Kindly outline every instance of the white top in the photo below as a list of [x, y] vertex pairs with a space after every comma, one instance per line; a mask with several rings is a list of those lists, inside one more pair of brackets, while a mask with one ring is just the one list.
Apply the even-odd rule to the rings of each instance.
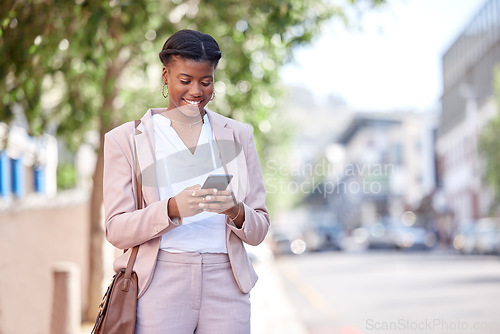
[[[153, 117], [155, 148], [156, 168], [160, 200], [165, 200], [174, 196], [186, 188], [198, 184], [202, 185], [209, 174], [219, 174], [224, 173], [219, 151], [207, 114], [204, 115], [201, 133], [194, 154], [189, 150], [173, 128], [169, 119], [160, 114], [155, 114]], [[225, 215], [208, 212], [203, 212], [194, 216], [184, 217], [182, 225], [164, 234], [161, 240], [160, 249], [171, 252], [227, 253], [225, 237]]]

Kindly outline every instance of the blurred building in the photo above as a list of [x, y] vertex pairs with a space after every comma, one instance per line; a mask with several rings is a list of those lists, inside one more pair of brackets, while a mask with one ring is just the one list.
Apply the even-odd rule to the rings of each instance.
[[39, 194], [46, 195], [50, 197], [55, 195], [57, 188], [56, 181], [57, 157], [58, 153], [57, 142], [55, 138], [47, 134], [39, 138], [30, 137], [27, 133], [24, 127], [14, 124], [9, 127], [4, 123], [0, 123], [0, 138], [2, 139], [0, 143], [0, 204], [6, 205], [15, 199], [22, 199], [33, 194]]
[[332, 166], [327, 178], [315, 190], [312, 197], [322, 197], [327, 201], [323, 203], [336, 213], [337, 220], [349, 229], [369, 224], [382, 217], [391, 217], [398, 220], [406, 210], [418, 207], [422, 199], [435, 189], [435, 163], [433, 145], [435, 126], [434, 117], [429, 113], [395, 112], [393, 113], [355, 113], [349, 124], [339, 136], [331, 151], [326, 154]]
[[[83, 147], [76, 156], [65, 157], [64, 144], [48, 133], [38, 137], [28, 135], [26, 122], [19, 112], [11, 124], [0, 123], [0, 249], [5, 256], [0, 258], [1, 278], [3, 283], [0, 287], [0, 333], [51, 333], [51, 322], [55, 295], [60, 296], [62, 285], [56, 286], [54, 272], [63, 264], [71, 263], [79, 273], [71, 276], [71, 285], [76, 306], [73, 312], [77, 323], [81, 313], [87, 306], [89, 247], [89, 202], [83, 175], [87, 170], [92, 168], [95, 160], [87, 147]], [[76, 185], [78, 189], [58, 192], [57, 179], [58, 164], [65, 160], [79, 162], [81, 166], [77, 166], [79, 178]]]
[[442, 58], [443, 76], [442, 114], [437, 137], [436, 149], [438, 158], [438, 172], [442, 206], [440, 210], [448, 210], [453, 213], [458, 224], [463, 224], [467, 221], [487, 215], [492, 198], [492, 194], [482, 181], [478, 151], [479, 134], [486, 123], [497, 114], [497, 108], [493, 94], [494, 70], [495, 66], [500, 63], [500, 0], [488, 0], [470, 20], [463, 31], [447, 50]]

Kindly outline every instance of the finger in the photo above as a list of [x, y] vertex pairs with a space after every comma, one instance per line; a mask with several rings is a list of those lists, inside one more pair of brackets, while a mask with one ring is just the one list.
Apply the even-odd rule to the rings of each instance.
[[232, 201], [233, 205], [235, 205], [237, 204], [237, 200], [235, 195], [234, 194], [232, 190], [228, 189], [228, 190], [219, 191], [218, 194], [218, 195], [222, 195], [227, 196], [231, 199], [231, 203]]
[[207, 202], [219, 202], [223, 200], [223, 196], [216, 196], [212, 195], [208, 195], [204, 197], [204, 201]]
[[195, 192], [200, 196], [207, 196], [211, 195], [212, 196], [219, 195], [220, 193], [221, 192], [214, 188], [210, 188], [212, 189], [200, 189]]
[[204, 211], [215, 212], [219, 209], [219, 205], [217, 203], [213, 203], [214, 202], [210, 203], [199, 203], [199, 208], [200, 208]]
[[232, 203], [233, 201], [232, 197], [228, 195], [224, 196], [216, 195], [218, 196], [216, 196], [209, 195], [204, 197], [204, 202], [209, 202], [228, 203]]
[[230, 196], [232, 192], [231, 190], [219, 190], [217, 193], [217, 195], [226, 196]]
[[186, 191], [193, 197], [197, 197], [204, 196], [204, 192], [202, 190], [200, 185], [196, 185], [186, 188]]
[[201, 186], [198, 184], [191, 186], [185, 188], [184, 190], [190, 190], [201, 189]]
[[200, 203], [199, 202], [198, 207], [204, 211], [207, 211], [208, 207], [208, 204], [206, 203]]
[[216, 203], [214, 202], [210, 202], [212, 203], [201, 203], [200, 202], [199, 207], [204, 211], [219, 213], [228, 209], [232, 207], [233, 206], [232, 203], [224, 203], [220, 202]]

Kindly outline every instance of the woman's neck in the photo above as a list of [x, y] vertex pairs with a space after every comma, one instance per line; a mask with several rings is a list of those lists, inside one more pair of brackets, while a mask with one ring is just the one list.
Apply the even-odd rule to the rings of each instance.
[[[192, 113], [192, 114], [184, 111], [180, 108], [172, 108], [167, 110], [163, 112], [162, 111], [162, 115], [170, 119], [170, 120], [189, 124], [190, 123], [198, 122], [199, 121], [203, 118], [206, 113], [205, 109], [203, 109], [198, 113]], [[193, 110], [188, 110], [191, 111]]]

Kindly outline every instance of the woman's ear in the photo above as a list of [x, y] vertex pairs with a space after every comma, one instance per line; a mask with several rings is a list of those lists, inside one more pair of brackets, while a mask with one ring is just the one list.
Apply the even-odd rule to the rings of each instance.
[[162, 74], [162, 78], [164, 83], [167, 84], [167, 80], [168, 70], [166, 66], [163, 66]]

